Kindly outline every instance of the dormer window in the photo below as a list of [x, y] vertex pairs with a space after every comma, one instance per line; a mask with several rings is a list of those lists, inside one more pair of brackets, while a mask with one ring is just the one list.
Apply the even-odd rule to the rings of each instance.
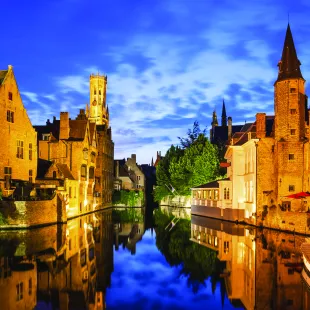
[[42, 134], [42, 140], [45, 141], [49, 141], [50, 134]]

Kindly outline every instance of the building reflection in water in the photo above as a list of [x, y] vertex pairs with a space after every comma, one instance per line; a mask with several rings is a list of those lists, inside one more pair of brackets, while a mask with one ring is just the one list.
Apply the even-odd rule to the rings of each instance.
[[220, 261], [225, 262], [225, 267], [220, 276], [224, 278], [227, 295], [233, 305], [239, 306], [243, 306], [247, 309], [309, 309], [310, 305], [309, 284], [302, 280], [301, 273], [303, 266], [302, 256], [300, 248], [305, 239], [304, 237], [270, 230], [262, 230], [213, 219], [196, 216], [192, 216], [191, 223], [191, 240], [202, 245], [217, 251], [217, 256]]
[[113, 235], [112, 210], [73, 219], [65, 225], [56, 225], [38, 229], [16, 232], [0, 233], [0, 297], [1, 309], [55, 309], [105, 309], [104, 297], [106, 287], [110, 285], [110, 277], [113, 270]]

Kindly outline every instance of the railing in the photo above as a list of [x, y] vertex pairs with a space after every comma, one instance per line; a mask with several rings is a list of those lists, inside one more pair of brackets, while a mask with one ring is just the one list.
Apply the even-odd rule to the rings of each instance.
[[193, 198], [192, 200], [192, 204], [195, 205], [201, 206], [214, 207], [218, 207], [219, 205], [218, 200], [204, 199], [197, 199]]

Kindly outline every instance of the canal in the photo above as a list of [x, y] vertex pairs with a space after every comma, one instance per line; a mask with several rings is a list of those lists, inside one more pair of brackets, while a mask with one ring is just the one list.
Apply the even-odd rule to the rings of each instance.
[[302, 275], [303, 264], [300, 246], [306, 241], [303, 236], [268, 230], [262, 230], [213, 219], [196, 216], [191, 216], [188, 209], [163, 209], [146, 213], [144, 209], [123, 208], [94, 213], [71, 220], [67, 224], [51, 226], [28, 230], [0, 232], [0, 309], [164, 309], [309, 309], [309, 291], [307, 282]]

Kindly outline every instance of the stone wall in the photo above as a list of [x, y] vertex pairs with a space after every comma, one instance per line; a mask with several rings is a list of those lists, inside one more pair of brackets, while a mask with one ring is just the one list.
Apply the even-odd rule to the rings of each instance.
[[0, 228], [23, 228], [32, 227], [57, 223], [61, 223], [66, 222], [66, 210], [65, 205], [63, 200], [60, 196], [56, 195], [52, 200], [32, 201], [0, 201], [0, 211], [2, 218], [2, 223], [0, 224]]

